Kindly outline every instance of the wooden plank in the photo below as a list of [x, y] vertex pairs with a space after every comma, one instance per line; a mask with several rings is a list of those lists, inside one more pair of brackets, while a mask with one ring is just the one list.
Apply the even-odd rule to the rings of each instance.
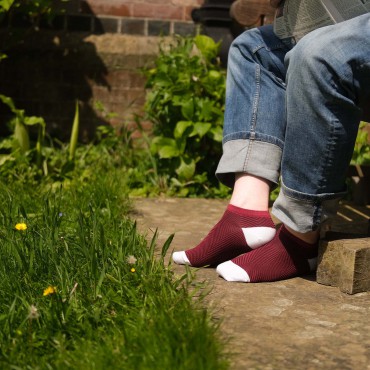
[[270, 5], [269, 0], [236, 0], [232, 5], [230, 11], [231, 16], [236, 22], [245, 27], [251, 27], [258, 26], [262, 24], [272, 23], [274, 15], [275, 10]]

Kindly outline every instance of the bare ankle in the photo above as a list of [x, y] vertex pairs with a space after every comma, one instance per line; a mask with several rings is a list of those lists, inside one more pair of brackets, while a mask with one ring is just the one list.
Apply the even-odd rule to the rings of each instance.
[[270, 188], [270, 184], [267, 180], [244, 173], [235, 173], [235, 183], [233, 193], [230, 202], [232, 205], [243, 208], [253, 210], [264, 211], [268, 210]]
[[296, 231], [285, 225], [284, 225], [287, 230], [293, 235], [307, 243], [312, 244], [316, 244], [319, 239], [320, 235], [320, 231], [319, 229], [317, 230], [304, 233], [301, 233]]

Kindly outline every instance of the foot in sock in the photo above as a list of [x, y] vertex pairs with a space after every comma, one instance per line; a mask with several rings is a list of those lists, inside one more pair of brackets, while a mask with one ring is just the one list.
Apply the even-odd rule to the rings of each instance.
[[220, 264], [217, 268], [217, 273], [227, 281], [252, 282], [262, 282], [275, 281], [290, 278], [307, 274], [316, 269], [316, 265], [318, 249], [318, 243], [314, 244], [308, 244], [290, 233], [283, 225], [278, 231], [272, 240], [261, 248], [239, 256], [229, 261]]
[[208, 265], [216, 265], [257, 248], [258, 248], [270, 241], [276, 233], [275, 226], [268, 211], [256, 211], [240, 208], [229, 204], [221, 219], [213, 228], [200, 244], [194, 248], [186, 251], [174, 252], [172, 257], [175, 263], [180, 264], [187, 264], [196, 267], [200, 267]]

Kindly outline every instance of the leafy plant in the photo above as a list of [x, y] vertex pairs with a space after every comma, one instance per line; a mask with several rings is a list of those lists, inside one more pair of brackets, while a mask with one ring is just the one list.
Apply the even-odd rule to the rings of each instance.
[[[47, 176], [59, 180], [67, 178], [68, 173], [74, 170], [79, 126], [79, 119], [78, 104], [76, 101], [76, 110], [72, 128], [71, 139], [69, 145], [60, 143], [58, 150], [50, 139], [50, 146], [45, 146], [45, 136], [46, 124], [43, 117], [27, 116], [24, 110], [16, 108], [12, 99], [0, 94], [0, 100], [9, 107], [14, 116], [8, 123], [13, 134], [0, 140], [0, 172], [3, 178], [14, 179], [27, 173], [27, 178], [37, 180], [42, 176]], [[33, 127], [37, 127], [37, 133], [36, 140], [31, 140], [31, 136], [29, 130]]]
[[11, 149], [11, 153], [1, 155], [0, 165], [9, 160], [12, 162], [17, 155], [26, 156], [27, 152], [31, 150], [29, 132], [29, 128], [36, 125], [38, 128], [37, 140], [34, 148], [33, 149], [36, 154], [36, 163], [39, 168], [42, 162], [42, 149], [45, 133], [45, 122], [43, 118], [34, 116], [27, 116], [24, 110], [16, 108], [12, 99], [3, 95], [0, 95], [0, 100], [9, 107], [14, 116], [14, 118], [10, 120], [9, 124], [13, 130], [13, 135], [9, 138], [1, 143], [0, 149]]
[[68, 0], [0, 0], [0, 23], [6, 13], [9, 13], [11, 19], [14, 13], [26, 15], [32, 25], [37, 25], [41, 18], [48, 20], [51, 20], [55, 15], [55, 6], [58, 2], [63, 3], [70, 1]]
[[360, 122], [359, 130], [357, 136], [353, 154], [351, 164], [357, 164], [359, 165], [370, 164], [370, 145], [368, 136], [368, 132], [363, 128], [368, 124], [364, 122]]
[[153, 131], [154, 137], [151, 142], [151, 152], [158, 161], [158, 173], [166, 177], [173, 186], [177, 187], [177, 195], [200, 194], [211, 186], [216, 186], [216, 180], [214, 174], [221, 152], [222, 130], [226, 79], [225, 72], [220, 65], [217, 56], [219, 45], [210, 38], [203, 35], [192, 37], [177, 37], [170, 46], [162, 45], [154, 68], [146, 70], [148, 92], [145, 109], [147, 116], [154, 124]]
[[0, 0], [0, 21], [2, 20], [5, 14], [9, 11], [15, 0]]

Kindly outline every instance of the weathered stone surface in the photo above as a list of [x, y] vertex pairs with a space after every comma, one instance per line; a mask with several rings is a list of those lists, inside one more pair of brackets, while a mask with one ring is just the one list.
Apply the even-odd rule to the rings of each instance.
[[[218, 277], [214, 268], [192, 269], [196, 274], [196, 281], [205, 282], [213, 288], [206, 299], [215, 320], [221, 321], [221, 336], [227, 339], [231, 363], [230, 370], [294, 370], [298, 369], [313, 370], [323, 369], [332, 370], [370, 369], [370, 292], [349, 295], [334, 287], [317, 284], [313, 275], [270, 283], [243, 284], [227, 282]], [[158, 246], [159, 250], [170, 234], [176, 233], [166, 258], [168, 262], [172, 250], [182, 250], [193, 247], [203, 238], [222, 215], [227, 205], [226, 201], [204, 199], [160, 199], [138, 199], [134, 201], [134, 210], [132, 217], [137, 220], [139, 229], [147, 234], [149, 240], [158, 228]], [[334, 229], [344, 231], [344, 222], [349, 223], [366, 220], [370, 213], [370, 208], [354, 208], [343, 204], [336, 222], [332, 225]], [[170, 265], [176, 274], [182, 275], [185, 271], [184, 266]]]
[[329, 241], [324, 239], [320, 244], [319, 253], [317, 275], [317, 282], [326, 285], [337, 286], [343, 292], [351, 294], [367, 291], [370, 291], [370, 238], [351, 238], [349, 239], [342, 239]]

